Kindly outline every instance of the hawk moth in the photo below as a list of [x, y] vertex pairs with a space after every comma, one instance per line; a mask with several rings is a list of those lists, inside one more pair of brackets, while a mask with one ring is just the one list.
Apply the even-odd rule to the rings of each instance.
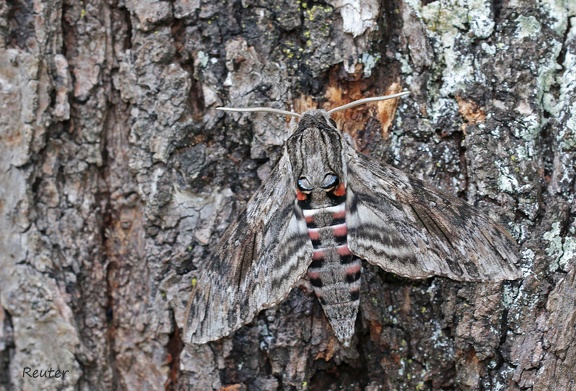
[[358, 310], [362, 259], [389, 272], [413, 279], [441, 276], [461, 281], [512, 280], [521, 277], [514, 264], [518, 259], [515, 242], [504, 229], [458, 198], [444, 193], [393, 167], [381, 164], [355, 150], [337, 129], [330, 116], [333, 112], [370, 101], [387, 99], [407, 94], [363, 99], [329, 111], [313, 110], [301, 114], [265, 108], [232, 109], [219, 108], [232, 111], [265, 111], [301, 117], [297, 128], [284, 144], [284, 153], [266, 181], [250, 200], [246, 208], [224, 234], [218, 246], [197, 279], [186, 312], [184, 338], [186, 342], [203, 343], [224, 337], [252, 320], [257, 313], [282, 301], [306, 274], [338, 339], [347, 347], [350, 343]]

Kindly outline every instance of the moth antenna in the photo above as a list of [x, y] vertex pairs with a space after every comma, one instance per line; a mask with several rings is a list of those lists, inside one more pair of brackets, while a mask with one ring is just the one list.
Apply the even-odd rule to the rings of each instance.
[[335, 112], [347, 109], [363, 104], [371, 102], [380, 101], [391, 99], [404, 96], [409, 94], [409, 91], [406, 91], [394, 94], [385, 96], [381, 96], [365, 98], [351, 102], [342, 106], [337, 107], [328, 111], [327, 114], [331, 114]]
[[[297, 113], [283, 110], [265, 107], [239, 108], [217, 107], [217, 110], [232, 112], [237, 112], [270, 113], [290, 116], [298, 118], [301, 118], [301, 115]], [[390, 95], [384, 96], [365, 98], [351, 102], [342, 106], [337, 107], [328, 111], [328, 114], [354, 107], [359, 105], [371, 102], [380, 101], [401, 97], [409, 94], [409, 91], [402, 92]]]
[[300, 118], [301, 115], [297, 113], [288, 111], [271, 108], [263, 107], [241, 108], [216, 107], [217, 110], [232, 112], [250, 112], [271, 113], [290, 116]]

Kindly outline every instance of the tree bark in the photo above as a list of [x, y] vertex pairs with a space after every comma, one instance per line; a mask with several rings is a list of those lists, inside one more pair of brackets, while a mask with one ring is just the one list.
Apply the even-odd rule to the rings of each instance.
[[[74, 389], [91, 390], [211, 390], [576, 390], [576, 183], [576, 8], [569, 2], [460, 0], [417, 1], [407, 0], [245, 1], [65, 1], [11, 0], [0, 5], [0, 390]], [[410, 281], [365, 264], [356, 334], [349, 349], [339, 345], [316, 299], [296, 287], [282, 304], [263, 312], [231, 336], [205, 345], [185, 345], [180, 338], [184, 312], [193, 280], [223, 233], [273, 167], [294, 124], [280, 116], [217, 113], [215, 106], [245, 107], [262, 105], [300, 112], [313, 108], [331, 108], [363, 97], [383, 95], [408, 89], [412, 95], [399, 101], [365, 105], [334, 116], [343, 131], [350, 134], [359, 150], [466, 200], [506, 227], [520, 244], [523, 280], [502, 283], [460, 283], [440, 278]]]

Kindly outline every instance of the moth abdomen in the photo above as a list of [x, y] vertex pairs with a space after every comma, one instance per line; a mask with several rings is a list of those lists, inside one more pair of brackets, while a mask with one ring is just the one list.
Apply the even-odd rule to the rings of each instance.
[[[308, 269], [308, 276], [313, 289], [321, 304], [339, 340], [348, 345], [354, 332], [354, 325], [358, 309], [359, 302], [360, 280], [362, 267], [361, 260], [353, 255], [348, 247], [347, 236], [348, 231], [346, 223], [346, 194], [344, 185], [338, 185], [334, 191], [326, 193], [338, 193], [327, 202], [329, 206], [314, 208], [303, 208], [302, 212], [307, 222], [308, 234], [314, 248], [312, 258], [313, 260]], [[339, 199], [339, 204], [331, 205], [330, 200]]]

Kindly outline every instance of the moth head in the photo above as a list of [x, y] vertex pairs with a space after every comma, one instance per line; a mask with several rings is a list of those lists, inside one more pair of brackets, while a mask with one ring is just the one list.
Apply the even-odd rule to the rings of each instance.
[[332, 192], [338, 185], [344, 181], [345, 165], [342, 152], [342, 135], [331, 122], [328, 114], [322, 110], [307, 111], [302, 115], [297, 129], [286, 142], [286, 152], [291, 164], [292, 172], [297, 194], [312, 195], [312, 199], [322, 199], [326, 193]]

